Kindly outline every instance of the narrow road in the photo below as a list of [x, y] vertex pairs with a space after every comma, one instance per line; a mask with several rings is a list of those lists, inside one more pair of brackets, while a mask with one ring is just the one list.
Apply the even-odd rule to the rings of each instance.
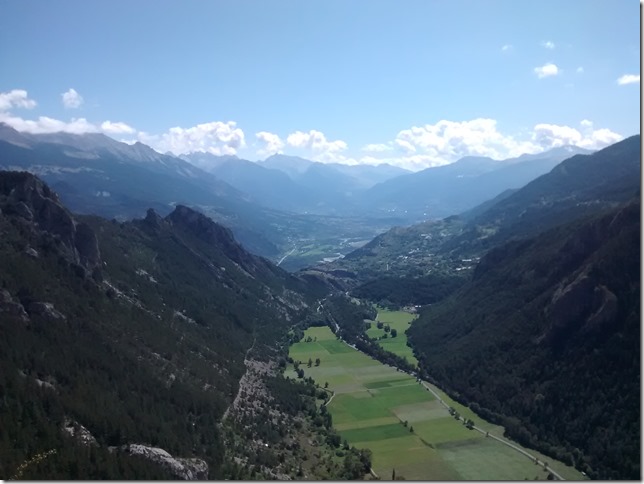
[[296, 250], [295, 246], [292, 250], [285, 255], [278, 261], [276, 265], [279, 266], [280, 266], [281, 263]]
[[[547, 465], [545, 462], [541, 461], [535, 456], [529, 453], [520, 447], [506, 440], [496, 436], [478, 427], [472, 426], [473, 429], [503, 444], [508, 446], [529, 458], [537, 464], [542, 466], [549, 472], [559, 480], [565, 480], [561, 475]], [[421, 380], [421, 384], [434, 395], [439, 402], [449, 411], [450, 406], [446, 403], [434, 389], [430, 387], [428, 382]], [[465, 422], [464, 418], [459, 416], [459, 420]]]
[[331, 392], [332, 394], [330, 398], [324, 405], [325, 407], [329, 405], [335, 396], [336, 395], [335, 392]]

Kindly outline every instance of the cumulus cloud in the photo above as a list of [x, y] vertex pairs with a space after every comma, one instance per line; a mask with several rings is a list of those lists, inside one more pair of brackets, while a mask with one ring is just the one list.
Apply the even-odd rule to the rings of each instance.
[[555, 44], [551, 41], [543, 41], [541, 44], [542, 47], [552, 50], [555, 48]]
[[101, 123], [101, 131], [107, 134], [132, 134], [136, 132], [136, 130], [130, 126], [125, 123], [121, 122], [114, 122], [108, 121]]
[[264, 131], [262, 131], [255, 134], [256, 138], [264, 143], [264, 147], [258, 150], [258, 154], [261, 156], [272, 155], [272, 154], [281, 153], [284, 147], [284, 143], [277, 134], [272, 133]]
[[59, 132], [65, 132], [75, 134], [79, 134], [101, 132], [100, 128], [83, 118], [73, 118], [68, 122], [44, 116], [40, 116], [34, 120], [27, 120], [19, 117], [13, 116], [9, 113], [0, 113], [0, 122], [4, 122], [18, 131], [36, 134]]
[[332, 153], [342, 151], [347, 148], [347, 143], [341, 140], [329, 141], [322, 132], [315, 130], [310, 130], [308, 133], [297, 131], [288, 135], [287, 140], [287, 144], [293, 147], [309, 149], [315, 152], [328, 152]]
[[605, 128], [595, 129], [592, 121], [585, 119], [580, 122], [579, 128], [569, 126], [543, 123], [535, 125], [532, 129], [516, 137], [499, 131], [496, 119], [479, 118], [460, 122], [444, 120], [423, 126], [415, 126], [399, 132], [396, 138], [390, 145], [396, 146], [394, 151], [378, 153], [360, 158], [358, 163], [373, 164], [387, 163], [414, 171], [451, 163], [465, 156], [485, 156], [495, 159], [505, 159], [519, 156], [526, 153], [537, 153], [560, 146], [571, 145], [593, 150], [600, 149], [623, 139], [621, 135]]
[[161, 152], [170, 151], [175, 154], [186, 154], [192, 152], [207, 152], [217, 155], [235, 155], [239, 149], [245, 146], [245, 138], [244, 133], [241, 129], [236, 127], [236, 123], [232, 121], [224, 122], [217, 121], [200, 124], [189, 128], [175, 127], [158, 137], [150, 136], [148, 140], [153, 147]]
[[544, 150], [567, 145], [572, 145], [587, 149], [595, 150], [600, 149], [624, 139], [621, 135], [605, 128], [599, 129], [594, 129], [592, 121], [584, 120], [581, 122], [582, 132], [572, 127], [550, 124], [537, 124], [534, 128], [532, 136], [532, 140]]
[[0, 111], [7, 111], [13, 108], [19, 108], [32, 109], [37, 105], [36, 101], [29, 99], [27, 91], [19, 89], [15, 89], [8, 92], [0, 92]]
[[[245, 146], [244, 132], [236, 126], [236, 122], [222, 122], [216, 121], [187, 128], [175, 127], [160, 135], [154, 135], [143, 132], [136, 133], [136, 139], [145, 143], [160, 152], [173, 151], [176, 155], [196, 151], [204, 151], [219, 155], [235, 155], [238, 149]], [[42, 133], [65, 132], [74, 134], [95, 133], [103, 133], [109, 135], [134, 135], [137, 130], [124, 122], [108, 120], [94, 124], [85, 118], [72, 118], [69, 122], [44, 116], [40, 116], [35, 119], [26, 119], [16, 116], [9, 111], [13, 108], [34, 108], [37, 102], [30, 100], [25, 90], [13, 90], [9, 92], [0, 92], [0, 120], [17, 130], [37, 134]], [[68, 107], [79, 107], [82, 103], [82, 98], [75, 90], [71, 89], [62, 95], [64, 104]]]
[[[116, 134], [126, 133], [131, 134], [136, 131], [125, 123], [106, 121], [98, 125], [91, 122], [84, 118], [72, 118], [69, 122], [45, 116], [39, 116], [35, 119], [25, 119], [15, 115], [10, 111], [14, 108], [33, 108], [37, 105], [36, 101], [29, 98], [27, 91], [18, 89], [7, 92], [0, 92], [0, 122], [4, 122], [18, 131], [36, 134], [59, 132], [65, 132], [75, 134], [95, 133]], [[70, 93], [73, 89], [63, 94], [63, 101], [65, 95]]]
[[578, 145], [582, 139], [582, 135], [577, 129], [567, 126], [554, 125], [542, 123], [535, 126], [532, 136], [532, 140], [540, 146], [545, 149], [567, 145]]
[[628, 74], [622, 76], [617, 79], [617, 84], [619, 85], [636, 84], [634, 83], [639, 84], [640, 82], [640, 75]]
[[[416, 148], [414, 144], [406, 139], [397, 138], [397, 139], [393, 140], [397, 147], [398, 147], [408, 154], [414, 153], [416, 152]], [[412, 128], [412, 130], [416, 129], [418, 128]], [[405, 136], [405, 134], [402, 135]]]
[[435, 124], [412, 128], [400, 131], [395, 140], [396, 145], [400, 147], [406, 156], [417, 155], [413, 162], [430, 162], [432, 166], [448, 163], [456, 160], [464, 156], [488, 156], [494, 158], [498, 158], [532, 151], [529, 143], [516, 141], [512, 137], [501, 134], [498, 130], [495, 119], [479, 118], [470, 121], [457, 122], [442, 120]]
[[361, 148], [362, 151], [371, 152], [384, 152], [393, 150], [393, 147], [387, 144], [378, 143], [376, 144], [368, 144]]
[[83, 103], [83, 98], [75, 89], [71, 88], [69, 90], [61, 94], [63, 104], [65, 108], [71, 109], [75, 109], [80, 107]]
[[556, 76], [559, 72], [559, 68], [554, 63], [548, 63], [542, 66], [534, 68], [534, 72], [535, 72], [539, 79], [552, 76]]

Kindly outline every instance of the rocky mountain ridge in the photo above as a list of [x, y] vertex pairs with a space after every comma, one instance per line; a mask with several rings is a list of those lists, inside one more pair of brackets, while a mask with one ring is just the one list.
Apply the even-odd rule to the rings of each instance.
[[[133, 452], [112, 452], [108, 449], [141, 444], [187, 459], [201, 460], [207, 464], [209, 479], [226, 475], [224, 436], [219, 424], [225, 411], [234, 399], [249, 354], [257, 360], [275, 358], [288, 327], [305, 316], [314, 295], [307, 293], [305, 283], [261, 258], [248, 253], [233, 239], [231, 232], [189, 208], [181, 206], [164, 218], [150, 210], [146, 219], [129, 222], [108, 221], [95, 216], [73, 216], [45, 183], [28, 173], [0, 172], [0, 359], [3, 369], [0, 375], [0, 389], [9, 389], [0, 417], [0, 425], [9, 439], [0, 444], [0, 474], [9, 475], [20, 467], [25, 477], [72, 478], [169, 478], [163, 468]], [[63, 430], [67, 421], [78, 422], [98, 443], [88, 447]], [[28, 467], [32, 449], [56, 449], [55, 458], [48, 453], [37, 466]]]

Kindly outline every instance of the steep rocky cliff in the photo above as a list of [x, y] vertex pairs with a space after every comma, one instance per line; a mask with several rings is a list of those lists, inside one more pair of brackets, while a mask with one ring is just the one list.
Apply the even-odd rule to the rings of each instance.
[[14, 215], [18, 217], [25, 228], [29, 227], [33, 231], [53, 236], [59, 245], [59, 249], [70, 262], [80, 265], [89, 273], [101, 266], [100, 252], [95, 234], [85, 223], [76, 221], [71, 214], [61, 203], [57, 195], [39, 179], [26, 172], [3, 172], [0, 178], [0, 209], [8, 215]]

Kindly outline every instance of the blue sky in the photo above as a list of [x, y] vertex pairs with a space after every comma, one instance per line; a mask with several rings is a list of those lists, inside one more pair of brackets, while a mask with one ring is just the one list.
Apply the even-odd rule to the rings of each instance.
[[502, 0], [454, 0], [196, 1], [99, 1], [0, 0], [0, 119], [23, 131], [103, 132], [119, 140], [145, 142], [158, 150], [179, 153], [200, 150], [257, 160], [279, 151], [326, 162], [361, 163], [387, 162], [414, 169], [451, 162], [467, 154], [504, 158], [568, 143], [596, 149], [640, 131], [640, 3], [635, 0]]

